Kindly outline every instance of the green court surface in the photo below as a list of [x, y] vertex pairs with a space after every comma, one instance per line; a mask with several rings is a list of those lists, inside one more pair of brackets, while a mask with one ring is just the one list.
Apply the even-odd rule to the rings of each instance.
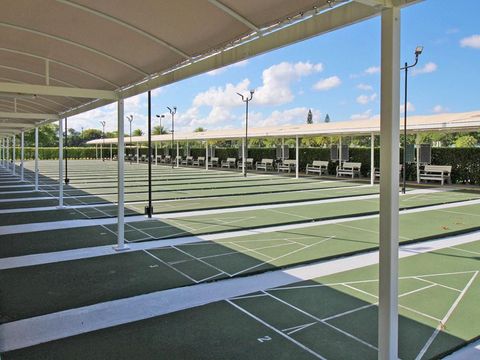
[[[124, 359], [186, 358], [191, 359], [256, 359], [260, 358], [291, 359], [337, 358], [346, 359], [377, 359], [377, 322], [378, 266], [366, 267], [251, 294], [145, 320], [103, 329], [2, 354], [5, 359], [103, 359], [107, 358]], [[480, 332], [480, 322], [471, 320], [480, 318], [478, 303], [480, 295], [480, 241], [400, 259], [399, 300], [400, 310], [399, 327], [399, 358], [404, 359], [432, 359], [449, 352], [476, 338]]]
[[[0, 292], [10, 296], [1, 299], [4, 315], [9, 321], [135, 295], [208, 281], [248, 275], [376, 249], [378, 245], [378, 219], [370, 219], [282, 231], [209, 241], [113, 255], [4, 270], [0, 271]], [[478, 211], [480, 205], [467, 207], [451, 208], [449, 212], [433, 211], [417, 214], [406, 214], [401, 216], [401, 242], [406, 243], [455, 234], [478, 227]], [[411, 225], [420, 215], [425, 221], [426, 225], [420, 229]]]

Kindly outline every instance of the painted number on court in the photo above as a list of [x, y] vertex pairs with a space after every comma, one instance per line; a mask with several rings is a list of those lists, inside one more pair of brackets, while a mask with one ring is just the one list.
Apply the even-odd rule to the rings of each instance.
[[261, 343], [272, 340], [273, 339], [269, 336], [263, 336], [265, 337], [261, 337], [256, 340], [259, 341]]

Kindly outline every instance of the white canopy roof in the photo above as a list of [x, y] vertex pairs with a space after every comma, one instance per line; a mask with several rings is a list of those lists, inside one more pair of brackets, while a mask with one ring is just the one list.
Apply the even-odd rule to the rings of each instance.
[[103, 1], [85, 0], [2, 0], [0, 7], [0, 136], [14, 133], [36, 126], [40, 123], [74, 115], [82, 112], [217, 68], [323, 33], [367, 19], [379, 14], [382, 9], [391, 5], [404, 6], [419, 0], [242, 0], [141, 0]]
[[[354, 135], [368, 135], [372, 133], [378, 134], [380, 131], [380, 118], [375, 119], [346, 121], [325, 123], [289, 125], [284, 125], [275, 127], [249, 128], [248, 133], [248, 138], [286, 137], [284, 138], [299, 136]], [[480, 128], [480, 110], [471, 112], [459, 113], [451, 113], [417, 116], [408, 116], [407, 127], [407, 132], [440, 131], [446, 131], [450, 132], [457, 131], [478, 131]], [[202, 132], [184, 133], [178, 133], [174, 134], [175, 140], [206, 140], [239, 139], [245, 136], [245, 128], [237, 129], [215, 130]], [[117, 144], [117, 138], [108, 138], [89, 141], [88, 144]], [[165, 142], [171, 140], [171, 134], [163, 135], [152, 135], [152, 141], [157, 142]], [[148, 140], [146, 136], [133, 136], [131, 143], [146, 143]], [[125, 142], [130, 143], [130, 137], [125, 137]], [[403, 120], [399, 122], [399, 126], [403, 129]]]

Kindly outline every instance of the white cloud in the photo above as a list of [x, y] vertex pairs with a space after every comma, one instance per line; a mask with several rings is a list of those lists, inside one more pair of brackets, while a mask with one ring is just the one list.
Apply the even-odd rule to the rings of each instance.
[[204, 105], [207, 106], [216, 106], [231, 107], [240, 106], [243, 104], [237, 93], [247, 93], [250, 85], [250, 80], [244, 79], [239, 83], [235, 85], [230, 83], [226, 84], [225, 87], [212, 87], [207, 90], [196, 95], [193, 101], [193, 105], [197, 107]]
[[431, 62], [427, 62], [423, 67], [415, 68], [414, 67], [413, 74], [414, 75], [425, 74], [435, 72], [438, 68], [438, 67], [435, 63]]
[[370, 119], [372, 116], [372, 109], [369, 109], [364, 112], [359, 114], [354, 114], [350, 116], [350, 119], [353, 120], [363, 120]]
[[476, 49], [480, 49], [480, 36], [479, 34], [475, 34], [468, 37], [461, 39], [460, 42], [461, 47], [470, 47]]
[[368, 68], [363, 72], [366, 74], [370, 75], [380, 73], [380, 67], [376, 66], [372, 66]]
[[255, 91], [255, 101], [257, 104], [268, 105], [278, 105], [290, 102], [295, 98], [290, 87], [292, 82], [297, 81], [302, 77], [323, 71], [323, 66], [321, 63], [315, 64], [308, 62], [298, 62], [294, 64], [287, 62], [282, 62], [265, 69], [262, 74], [263, 84]]
[[362, 83], [361, 83], [357, 85], [357, 88], [364, 91], [373, 91], [373, 87], [370, 85]]
[[[264, 117], [262, 113], [253, 113], [249, 121], [253, 127], [260, 127], [277, 126], [287, 124], [297, 124], [306, 123], [307, 115], [310, 108], [302, 107], [298, 107], [296, 108], [289, 109], [282, 111], [274, 111], [270, 114], [268, 116]], [[321, 116], [321, 112], [316, 109], [311, 109], [312, 111], [314, 124], [315, 123], [322, 121]]]
[[316, 83], [313, 87], [315, 90], [324, 91], [337, 87], [341, 85], [341, 79], [337, 76], [333, 76], [328, 78], [322, 79]]
[[[407, 112], [414, 112], [416, 109], [414, 105], [410, 102], [407, 102]], [[400, 107], [400, 112], [403, 113], [405, 108], [404, 104], [401, 104]]]
[[445, 107], [441, 105], [437, 105], [435, 106], [434, 106], [432, 110], [434, 111], [432, 112], [439, 113], [443, 113], [448, 111], [448, 108]]
[[218, 75], [225, 72], [226, 71], [231, 68], [239, 67], [243, 67], [247, 65], [248, 64], [248, 60], [243, 60], [236, 63], [226, 66], [216, 69], [210, 71], [206, 73], [207, 75], [214, 76]]
[[377, 98], [377, 94], [375, 93], [374, 93], [370, 95], [361, 95], [356, 98], [357, 103], [364, 105], [370, 102], [375, 100]]

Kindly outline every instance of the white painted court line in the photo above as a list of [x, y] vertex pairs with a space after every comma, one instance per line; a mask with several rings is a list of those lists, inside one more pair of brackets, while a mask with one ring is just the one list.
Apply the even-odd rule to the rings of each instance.
[[[256, 275], [223, 280], [156, 292], [97, 304], [12, 322], [0, 325], [0, 351], [7, 351], [104, 328], [149, 318], [248, 294], [319, 277], [359, 268], [378, 263], [378, 251], [282, 270], [273, 271]], [[400, 247], [400, 257], [402, 258], [475, 241], [478, 241], [480, 232], [436, 240]]]

